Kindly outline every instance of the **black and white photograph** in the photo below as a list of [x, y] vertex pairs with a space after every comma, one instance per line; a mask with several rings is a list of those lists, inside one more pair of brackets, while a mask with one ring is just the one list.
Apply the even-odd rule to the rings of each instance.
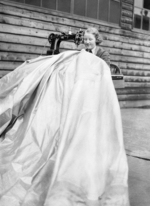
[[0, 0], [0, 206], [150, 206], [150, 0]]

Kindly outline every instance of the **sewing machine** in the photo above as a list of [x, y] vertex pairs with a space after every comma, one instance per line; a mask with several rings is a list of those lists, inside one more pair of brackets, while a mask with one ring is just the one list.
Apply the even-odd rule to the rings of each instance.
[[[56, 34], [52, 33], [48, 36], [48, 40], [50, 45], [50, 50], [47, 50], [47, 55], [53, 55], [61, 53], [59, 51], [60, 44], [62, 41], [66, 41], [73, 40], [74, 42], [77, 46], [81, 44], [83, 44], [83, 40], [84, 32], [80, 30], [80, 31], [75, 34], [70, 31], [67, 33]], [[110, 68], [112, 77], [112, 79], [114, 83], [115, 88], [123, 88], [124, 86], [124, 78], [123, 74], [122, 74], [120, 69], [117, 65], [113, 64], [110, 64]]]

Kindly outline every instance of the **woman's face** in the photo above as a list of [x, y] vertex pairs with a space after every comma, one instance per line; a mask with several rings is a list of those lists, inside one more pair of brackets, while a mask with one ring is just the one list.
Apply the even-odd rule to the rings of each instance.
[[87, 50], [88, 49], [93, 49], [96, 45], [96, 40], [94, 35], [90, 33], [85, 32], [84, 37], [84, 44]]

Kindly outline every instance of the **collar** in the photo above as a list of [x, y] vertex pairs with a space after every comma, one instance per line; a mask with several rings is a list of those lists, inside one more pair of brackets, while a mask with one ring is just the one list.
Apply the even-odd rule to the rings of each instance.
[[92, 49], [92, 53], [96, 55], [96, 46]]

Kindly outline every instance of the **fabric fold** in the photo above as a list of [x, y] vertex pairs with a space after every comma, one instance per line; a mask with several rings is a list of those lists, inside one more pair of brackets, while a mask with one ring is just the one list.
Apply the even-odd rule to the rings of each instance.
[[0, 80], [0, 133], [3, 137], [0, 143], [0, 185], [2, 185], [0, 196], [0, 205], [4, 206], [13, 203], [13, 206], [26, 206], [30, 205], [35, 206], [52, 206], [64, 205], [69, 206], [76, 205], [80, 206], [87, 205], [110, 205], [129, 206], [128, 195], [128, 168], [126, 156], [124, 148], [120, 110], [117, 97], [111, 77], [110, 70], [106, 63], [101, 59], [85, 51], [68, 51], [54, 56], [40, 57], [36, 59], [26, 62], [5, 77]]

